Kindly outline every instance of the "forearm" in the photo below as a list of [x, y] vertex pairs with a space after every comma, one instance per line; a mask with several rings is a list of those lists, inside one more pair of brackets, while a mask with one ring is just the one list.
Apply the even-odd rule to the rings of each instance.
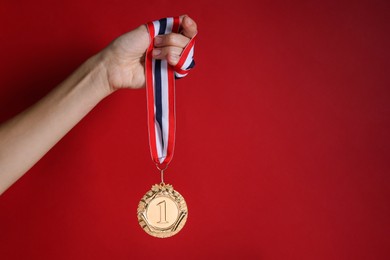
[[91, 58], [87, 61], [68, 78], [40, 101], [22, 113], [0, 126], [0, 194], [3, 192], [17, 180], [41, 158], [74, 126], [98, 103], [111, 92], [107, 79], [104, 65], [99, 55]]

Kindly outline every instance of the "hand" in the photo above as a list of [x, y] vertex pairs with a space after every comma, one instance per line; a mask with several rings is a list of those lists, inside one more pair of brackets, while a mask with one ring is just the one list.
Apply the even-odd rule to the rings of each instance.
[[[107, 73], [107, 80], [111, 92], [121, 88], [131, 88], [136, 89], [145, 86], [145, 54], [150, 42], [147, 26], [143, 25], [127, 33], [114, 40], [106, 49], [102, 51], [103, 62]], [[155, 47], [152, 53], [155, 59], [166, 59], [170, 65], [176, 65], [185, 46], [187, 45], [191, 38], [195, 36], [197, 32], [197, 24], [188, 16], [184, 15], [180, 17], [182, 28], [181, 34], [176, 33], [172, 33], [155, 37]]]

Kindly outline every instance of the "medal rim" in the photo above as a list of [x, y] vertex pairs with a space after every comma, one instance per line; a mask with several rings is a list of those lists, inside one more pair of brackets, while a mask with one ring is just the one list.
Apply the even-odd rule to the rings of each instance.
[[[137, 216], [139, 224], [144, 231], [148, 234], [154, 237], [161, 238], [165, 238], [173, 236], [177, 234], [184, 226], [187, 220], [188, 216], [188, 208], [184, 198], [179, 192], [174, 189], [172, 185], [163, 183], [153, 185], [151, 189], [147, 191], [140, 201], [138, 205], [137, 212]], [[173, 201], [176, 205], [179, 211], [178, 216], [176, 220], [173, 224], [168, 227], [164, 228], [155, 227], [155, 226], [148, 222], [146, 211], [151, 201], [154, 199], [162, 196], [167, 197]]]

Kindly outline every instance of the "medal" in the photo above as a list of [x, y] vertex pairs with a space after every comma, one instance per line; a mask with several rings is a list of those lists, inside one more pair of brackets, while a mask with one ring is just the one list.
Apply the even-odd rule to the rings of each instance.
[[166, 184], [157, 184], [152, 186], [152, 189], [145, 194], [138, 205], [138, 219], [139, 223], [144, 230], [146, 232], [150, 235], [161, 238], [169, 237], [174, 235], [180, 231], [186, 222], [188, 213], [186, 203], [181, 194], [173, 189], [172, 185]]
[[179, 33], [180, 27], [180, 21], [179, 17], [168, 17], [147, 24], [150, 40], [150, 44], [146, 52], [145, 65], [148, 118], [149, 141], [152, 158], [157, 168], [161, 173], [161, 180], [160, 184], [155, 184], [143, 197], [139, 203], [137, 211], [138, 221], [145, 232], [152, 236], [162, 238], [173, 236], [181, 230], [186, 222], [188, 215], [187, 205], [183, 197], [179, 192], [175, 191], [172, 185], [164, 183], [164, 170], [166, 170], [173, 156], [175, 140], [175, 78], [181, 78], [187, 75], [189, 71], [194, 65], [193, 55], [194, 51], [194, 36], [183, 50], [180, 60], [176, 66], [170, 66], [166, 60], [155, 60], [152, 56], [152, 52], [154, 45], [154, 36], [168, 34], [172, 32]]

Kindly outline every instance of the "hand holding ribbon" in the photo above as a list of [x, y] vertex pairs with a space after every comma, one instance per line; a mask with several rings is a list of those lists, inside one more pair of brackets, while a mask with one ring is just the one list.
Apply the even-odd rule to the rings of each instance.
[[[116, 39], [99, 54], [100, 60], [102, 60], [104, 67], [107, 72], [106, 74], [110, 89], [109, 90], [110, 93], [122, 88], [140, 88], [144, 86], [146, 82], [145, 75], [145, 52], [153, 41], [150, 37], [146, 23], [133, 30], [120, 36]], [[178, 61], [176, 61], [177, 55], [181, 56], [184, 48], [197, 33], [197, 26], [194, 20], [185, 15], [179, 17], [182, 29], [179, 34], [174, 32], [167, 34], [161, 35], [154, 40], [155, 53], [152, 54], [154, 59], [168, 60], [170, 65], [176, 65]]]

